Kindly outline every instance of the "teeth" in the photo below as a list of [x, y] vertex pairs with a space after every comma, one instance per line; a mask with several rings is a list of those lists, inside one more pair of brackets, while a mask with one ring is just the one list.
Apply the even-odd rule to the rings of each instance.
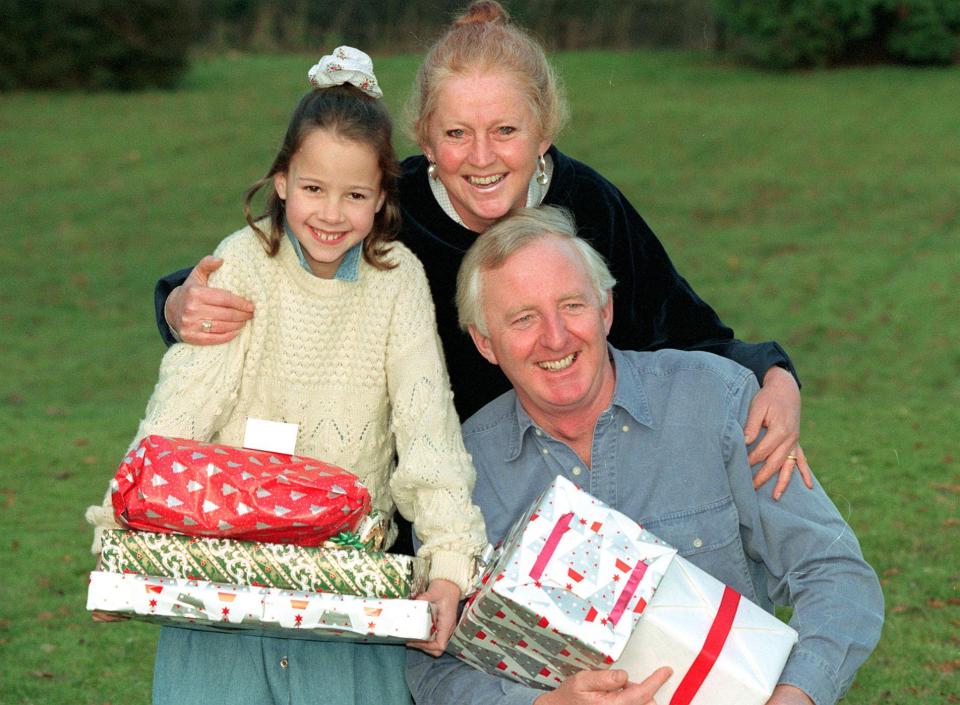
[[538, 363], [541, 368], [547, 370], [555, 371], [564, 369], [570, 366], [577, 357], [578, 353], [573, 353], [559, 360], [551, 361], [546, 361]]
[[478, 177], [472, 176], [468, 177], [469, 182], [474, 185], [483, 186], [494, 184], [502, 180], [505, 177], [502, 174], [498, 175], [493, 175], [485, 177]]
[[321, 231], [311, 227], [311, 229], [316, 237], [322, 241], [333, 241], [338, 239], [345, 234], [341, 232], [336, 232], [332, 233]]

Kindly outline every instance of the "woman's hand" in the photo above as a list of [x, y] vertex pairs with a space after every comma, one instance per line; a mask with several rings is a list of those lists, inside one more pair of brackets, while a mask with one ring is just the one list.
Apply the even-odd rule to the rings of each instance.
[[779, 500], [789, 483], [794, 466], [798, 468], [807, 487], [813, 489], [811, 472], [804, 454], [798, 443], [799, 435], [801, 401], [799, 388], [793, 376], [782, 367], [770, 367], [765, 376], [763, 386], [751, 403], [745, 428], [745, 442], [749, 445], [755, 441], [762, 427], [766, 429], [766, 434], [747, 457], [751, 465], [764, 461], [763, 466], [754, 478], [754, 487], [758, 488], [779, 471], [779, 477], [773, 491], [774, 499]]
[[208, 287], [209, 275], [222, 265], [223, 259], [207, 256], [200, 261], [183, 284], [170, 292], [164, 307], [164, 316], [169, 326], [176, 331], [183, 342], [198, 345], [206, 345], [226, 343], [235, 337], [249, 319], [253, 316], [254, 308], [251, 302], [227, 290]]
[[420, 649], [435, 657], [439, 657], [443, 652], [456, 625], [457, 608], [461, 595], [460, 588], [453, 582], [442, 579], [432, 580], [426, 591], [416, 596], [416, 600], [426, 600], [432, 603], [436, 608], [436, 631], [431, 641], [418, 641], [408, 642], [407, 646]]

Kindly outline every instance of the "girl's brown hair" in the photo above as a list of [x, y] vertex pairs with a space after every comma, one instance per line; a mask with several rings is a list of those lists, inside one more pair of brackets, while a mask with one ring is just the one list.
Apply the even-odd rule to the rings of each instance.
[[[309, 134], [318, 129], [327, 130], [340, 137], [372, 148], [377, 156], [381, 177], [381, 187], [385, 194], [384, 205], [376, 215], [371, 232], [363, 241], [363, 258], [377, 269], [389, 269], [394, 266], [385, 260], [390, 250], [388, 243], [395, 238], [400, 226], [400, 214], [397, 183], [399, 169], [392, 144], [392, 123], [384, 104], [350, 84], [313, 90], [302, 97], [292, 114], [280, 149], [267, 173], [246, 191], [243, 210], [246, 220], [261, 240], [268, 255], [273, 257], [278, 252], [284, 233], [284, 202], [274, 190], [274, 176], [288, 171], [292, 157]], [[265, 212], [257, 216], [251, 214], [251, 201], [261, 189], [270, 185]], [[269, 216], [271, 229], [266, 233], [257, 221]]]
[[487, 72], [504, 71], [514, 76], [520, 86], [535, 121], [540, 127], [542, 137], [551, 141], [559, 134], [568, 118], [569, 110], [558, 78], [547, 59], [542, 45], [526, 31], [511, 23], [507, 11], [496, 0], [476, 0], [451, 25], [429, 50], [417, 73], [413, 92], [406, 106], [408, 122], [414, 139], [421, 145], [427, 144], [429, 121], [436, 108], [438, 90], [447, 78], [477, 70]]

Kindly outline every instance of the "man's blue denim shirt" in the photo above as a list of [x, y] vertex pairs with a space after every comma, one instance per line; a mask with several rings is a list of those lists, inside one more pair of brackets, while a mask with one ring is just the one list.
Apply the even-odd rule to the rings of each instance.
[[[590, 468], [567, 446], [536, 426], [511, 390], [486, 406], [463, 424], [463, 436], [478, 473], [473, 498], [484, 514], [489, 541], [497, 544], [555, 476], [561, 475], [635, 520], [679, 550], [680, 554], [770, 612], [776, 603], [794, 607], [790, 623], [800, 635], [779, 682], [802, 688], [819, 705], [834, 705], [878, 641], [883, 619], [883, 598], [875, 572], [864, 560], [856, 537], [818, 483], [810, 492], [794, 477], [779, 502], [773, 500], [771, 483], [754, 491], [743, 429], [751, 400], [759, 389], [753, 373], [726, 359], [702, 352], [622, 352], [610, 347], [617, 377], [613, 403], [596, 421]], [[413, 649], [408, 652], [408, 682], [418, 705], [529, 703], [544, 692], [478, 671], [446, 654], [437, 660]]]

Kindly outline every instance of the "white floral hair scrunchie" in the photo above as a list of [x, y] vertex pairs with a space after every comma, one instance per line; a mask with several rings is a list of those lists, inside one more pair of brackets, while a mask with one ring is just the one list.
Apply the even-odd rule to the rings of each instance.
[[373, 64], [371, 59], [366, 53], [346, 45], [335, 48], [332, 54], [322, 57], [318, 63], [312, 67], [308, 73], [308, 77], [312, 85], [319, 88], [341, 85], [348, 83], [353, 85], [374, 98], [382, 98], [383, 94], [373, 71]]

